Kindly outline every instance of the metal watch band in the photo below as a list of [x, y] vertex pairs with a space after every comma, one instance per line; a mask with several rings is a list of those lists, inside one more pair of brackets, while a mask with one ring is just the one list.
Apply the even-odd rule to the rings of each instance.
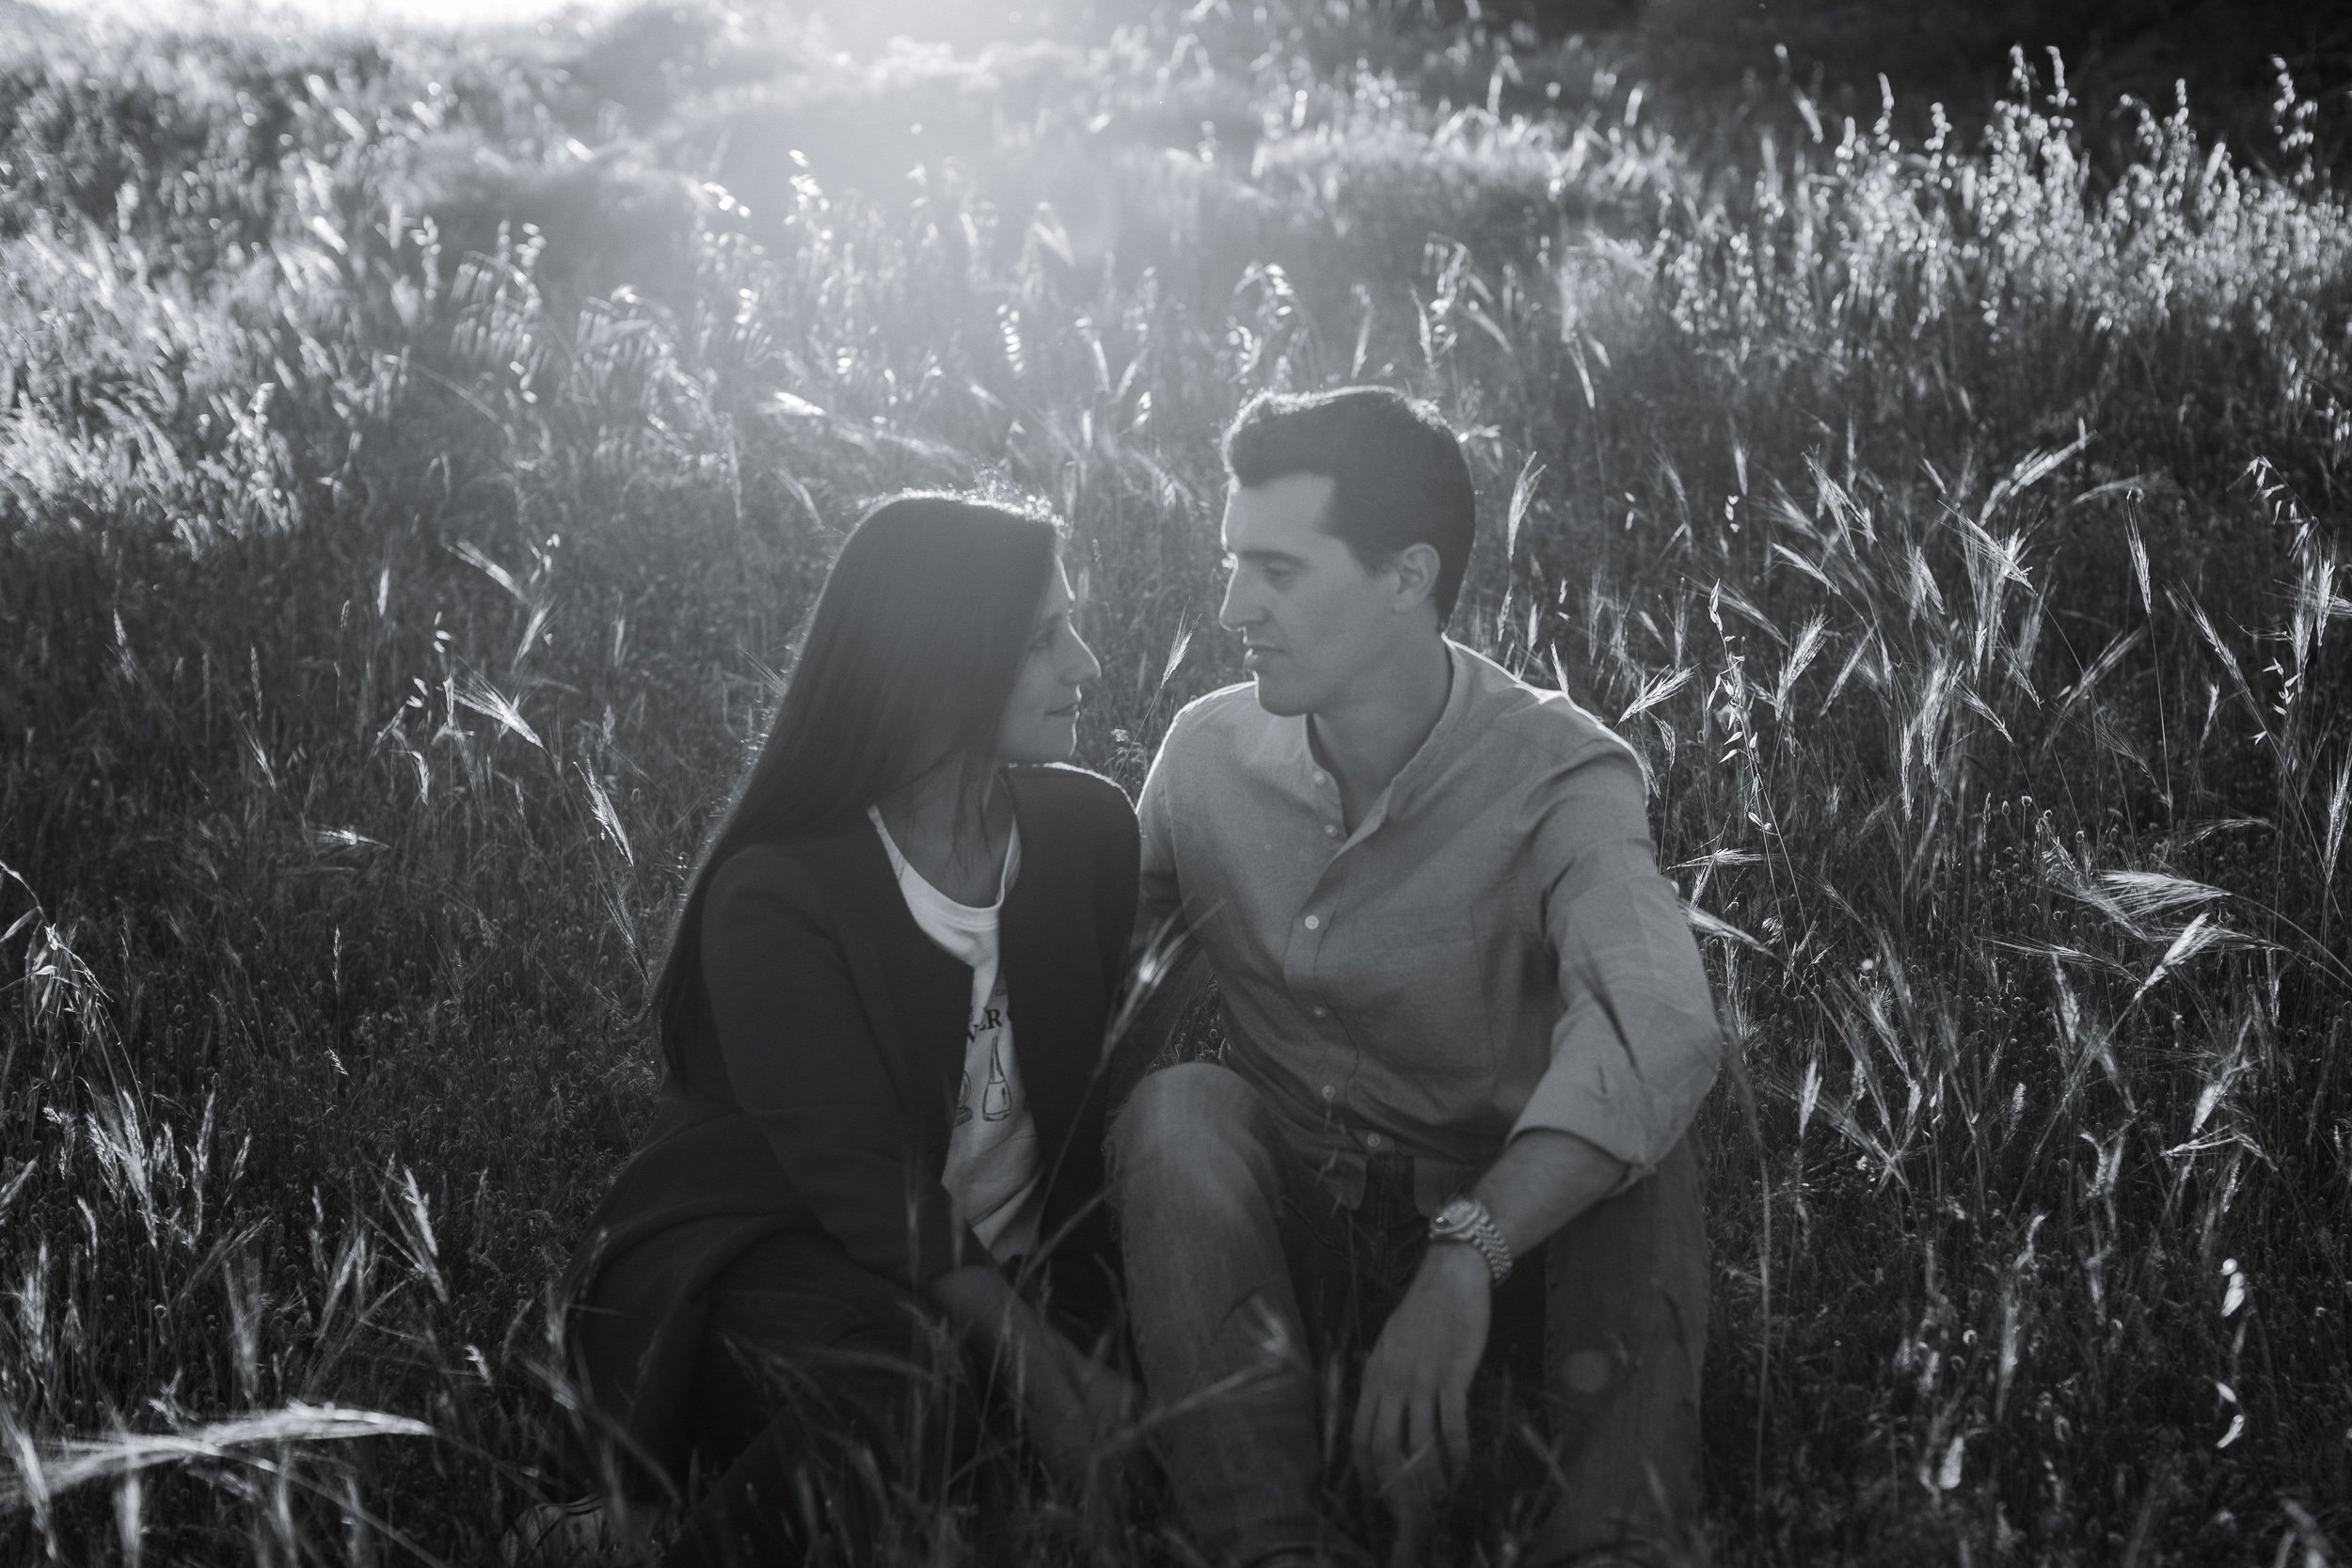
[[1468, 1242], [1480, 1253], [1488, 1267], [1491, 1285], [1501, 1285], [1516, 1262], [1507, 1244], [1485, 1206], [1473, 1198], [1459, 1200], [1467, 1212], [1457, 1224], [1449, 1225], [1438, 1220], [1431, 1225], [1433, 1237]]

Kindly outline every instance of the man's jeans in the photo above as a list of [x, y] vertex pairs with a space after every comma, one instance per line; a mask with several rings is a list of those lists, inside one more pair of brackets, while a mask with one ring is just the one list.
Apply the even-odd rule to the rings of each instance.
[[[1137, 1085], [1111, 1132], [1112, 1186], [1122, 1238], [1133, 1330], [1177, 1508], [1212, 1560], [1248, 1563], [1281, 1548], [1307, 1548], [1353, 1561], [1356, 1550], [1318, 1507], [1327, 1459], [1343, 1460], [1353, 1413], [1321, 1398], [1318, 1366], [1359, 1367], [1426, 1246], [1426, 1222], [1413, 1207], [1408, 1162], [1376, 1155], [1362, 1205], [1343, 1209], [1289, 1148], [1258, 1090], [1223, 1066], [1194, 1061], [1152, 1073]], [[1487, 1396], [1514, 1353], [1539, 1362], [1549, 1436], [1539, 1561], [1616, 1550], [1637, 1560], [1679, 1561], [1698, 1549], [1698, 1403], [1708, 1297], [1697, 1164], [1686, 1138], [1650, 1178], [1574, 1220], [1499, 1289], [1480, 1391]]]

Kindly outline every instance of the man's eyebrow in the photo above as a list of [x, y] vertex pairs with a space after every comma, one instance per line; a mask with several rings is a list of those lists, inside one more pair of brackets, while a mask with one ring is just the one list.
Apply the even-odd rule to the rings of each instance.
[[1308, 559], [1302, 555], [1265, 547], [1253, 547], [1238, 549], [1229, 549], [1226, 553], [1237, 559], [1250, 562], [1254, 563], [1304, 564]]

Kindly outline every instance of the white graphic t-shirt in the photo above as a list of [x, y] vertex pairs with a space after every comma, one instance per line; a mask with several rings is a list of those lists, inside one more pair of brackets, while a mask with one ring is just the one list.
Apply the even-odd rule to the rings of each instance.
[[903, 857], [876, 809], [867, 811], [887, 852], [902, 895], [918, 927], [943, 950], [972, 969], [973, 980], [962, 1079], [942, 1181], [958, 1213], [1000, 1262], [1037, 1247], [1043, 1192], [1037, 1132], [1020, 1076], [1000, 960], [1000, 917], [1005, 893], [1017, 875], [1021, 851], [1017, 827], [1008, 847], [1003, 875], [993, 905], [977, 908], [955, 902], [931, 885]]

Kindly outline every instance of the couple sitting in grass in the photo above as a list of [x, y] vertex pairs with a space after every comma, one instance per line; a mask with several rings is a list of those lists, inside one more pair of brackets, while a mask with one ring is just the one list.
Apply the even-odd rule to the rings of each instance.
[[[1188, 706], [1171, 726], [1136, 809], [1110, 783], [1069, 767], [1082, 689], [1101, 670], [1076, 630], [1053, 519], [972, 499], [914, 495], [883, 502], [851, 531], [824, 587], [773, 726], [692, 883], [655, 998], [669, 1077], [658, 1120], [598, 1213], [572, 1274], [575, 1349], [618, 1466], [663, 1476], [687, 1503], [672, 1563], [864, 1561], [900, 1497], [950, 1497], [987, 1433], [1017, 1432], [1046, 1468], [1080, 1484], [1143, 1435], [1198, 1557], [1217, 1564], [1368, 1563], [1373, 1523], [1406, 1556], [1430, 1540], [1472, 1469], [1485, 1503], [1519, 1510], [1536, 1561], [1670, 1563], [1699, 1557], [1697, 1420], [1708, 1295], [1698, 1173], [1688, 1130], [1722, 1049], [1707, 981], [1673, 890], [1656, 870], [1637, 760], [1565, 695], [1532, 689], [1443, 635], [1473, 539], [1473, 487], [1455, 436], [1425, 407], [1379, 388], [1256, 398], [1229, 431], [1223, 625], [1240, 636], [1252, 680]], [[1174, 930], [1188, 957], [1136, 1007], [1130, 958]], [[1162, 1049], [1154, 1020], [1210, 1017], [1215, 1051]], [[1120, 1063], [1131, 1050], [1157, 1056], [1138, 1082]]]

